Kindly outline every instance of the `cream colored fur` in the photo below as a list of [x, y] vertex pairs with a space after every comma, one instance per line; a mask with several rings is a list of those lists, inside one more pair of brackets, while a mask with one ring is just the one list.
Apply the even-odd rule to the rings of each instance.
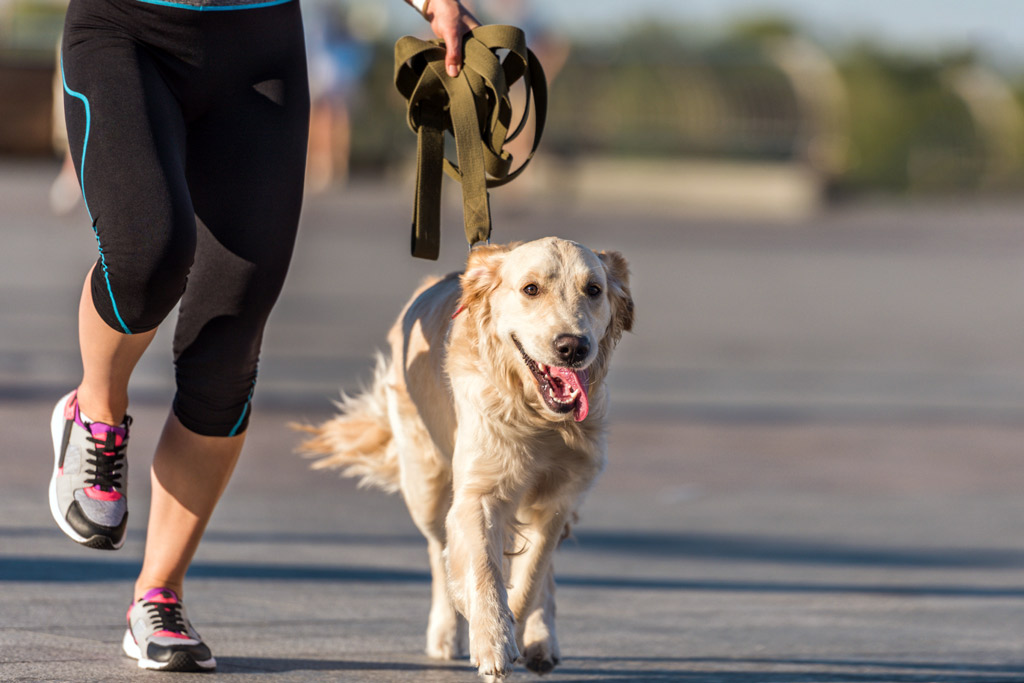
[[[467, 634], [470, 657], [481, 675], [493, 680], [504, 678], [519, 658], [533, 671], [546, 674], [560, 661], [556, 632], [552, 553], [575, 519], [576, 508], [604, 466], [607, 404], [606, 374], [611, 351], [634, 320], [626, 261], [616, 252], [598, 254], [573, 242], [550, 238], [519, 245], [478, 247], [471, 252], [465, 273], [428, 281], [417, 290], [389, 334], [391, 359], [380, 358], [372, 385], [356, 397], [343, 397], [338, 416], [316, 427], [304, 427], [312, 436], [300, 448], [317, 459], [314, 468], [341, 468], [344, 475], [362, 477], [362, 484], [401, 491], [412, 517], [427, 540], [433, 583], [426, 652], [435, 658], [455, 658], [465, 653]], [[590, 340], [592, 349], [582, 363], [589, 371], [589, 415], [581, 422], [546, 407], [532, 373], [512, 338], [539, 364], [560, 365], [553, 340], [566, 333]], [[525, 286], [535, 284], [537, 295], [527, 295]]]

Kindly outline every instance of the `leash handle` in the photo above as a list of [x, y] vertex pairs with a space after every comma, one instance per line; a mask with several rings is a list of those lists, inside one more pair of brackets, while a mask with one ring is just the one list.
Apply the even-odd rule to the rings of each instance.
[[[417, 176], [411, 247], [413, 256], [437, 260], [439, 251], [441, 170], [462, 184], [465, 233], [470, 246], [490, 239], [491, 223], [488, 188], [504, 185], [520, 175], [536, 153], [546, 120], [547, 98], [546, 79], [537, 57], [527, 48], [522, 30], [511, 26], [492, 25], [477, 27], [463, 36], [464, 67], [457, 78], [449, 77], [444, 67], [445, 46], [441, 40], [425, 41], [407, 36], [399, 39], [395, 47], [395, 86], [408, 101], [407, 125], [417, 134]], [[522, 133], [528, 120], [531, 98], [535, 115], [534, 139], [530, 154], [515, 171], [511, 171], [513, 159], [503, 146]], [[509, 134], [512, 116], [509, 88], [521, 78], [525, 81], [526, 97], [523, 113], [515, 130]], [[455, 138], [457, 165], [444, 157], [444, 134], [447, 130]], [[502, 61], [497, 54], [498, 50], [508, 51]]]

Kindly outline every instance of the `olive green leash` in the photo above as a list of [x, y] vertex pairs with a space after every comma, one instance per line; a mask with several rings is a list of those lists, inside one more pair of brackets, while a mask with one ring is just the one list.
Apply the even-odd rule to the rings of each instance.
[[[534, 155], [543, 132], [547, 105], [547, 89], [544, 73], [535, 55], [527, 48], [522, 30], [512, 26], [488, 25], [471, 30], [463, 38], [464, 65], [457, 77], [451, 78], [445, 70], [445, 45], [439, 40], [425, 41], [407, 36], [399, 39], [395, 47], [395, 86], [408, 101], [408, 125], [418, 135], [416, 192], [412, 228], [412, 256], [437, 260], [439, 252], [442, 170], [462, 185], [465, 232], [470, 246], [490, 239], [491, 227], [488, 188], [504, 185], [519, 176]], [[532, 96], [535, 117], [534, 138], [530, 154], [515, 171], [511, 170], [512, 156], [502, 148], [524, 130]], [[521, 78], [524, 82], [527, 96], [517, 129], [509, 133], [512, 117], [509, 88]], [[447, 130], [454, 136], [456, 148], [457, 166], [444, 157], [444, 135]], [[500, 60], [498, 51], [507, 51]]]

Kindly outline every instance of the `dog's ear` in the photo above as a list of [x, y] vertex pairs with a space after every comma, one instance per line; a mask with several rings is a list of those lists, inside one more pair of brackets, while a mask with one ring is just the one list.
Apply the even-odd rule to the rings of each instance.
[[497, 287], [500, 281], [498, 269], [506, 253], [510, 250], [510, 246], [502, 245], [481, 245], [473, 248], [469, 254], [466, 269], [460, 277], [462, 293], [459, 304], [460, 308], [472, 308], [486, 299], [487, 295]]
[[623, 256], [619, 252], [613, 251], [596, 252], [605, 267], [608, 282], [609, 296], [612, 308], [614, 326], [619, 331], [631, 331], [634, 323], [634, 304], [629, 285], [629, 271], [628, 264]]

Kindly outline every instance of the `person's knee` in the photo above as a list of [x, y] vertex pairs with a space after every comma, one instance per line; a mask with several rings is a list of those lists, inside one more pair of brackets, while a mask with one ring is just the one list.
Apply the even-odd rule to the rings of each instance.
[[238, 318], [223, 316], [209, 321], [204, 327], [201, 338], [175, 356], [175, 369], [177, 389], [173, 409], [180, 422], [193, 432], [208, 436], [233, 436], [243, 433], [247, 427], [257, 379], [260, 335], [258, 331], [237, 329]]
[[243, 434], [247, 429], [256, 382], [256, 374], [254, 370], [248, 377], [235, 377], [223, 382], [216, 378], [210, 378], [204, 382], [178, 382], [178, 389], [173, 402], [173, 410], [179, 421], [189, 430], [200, 435], [225, 437]]
[[183, 229], [165, 231], [155, 230], [146, 238], [139, 240], [139, 246], [128, 252], [102, 252], [92, 275], [92, 294], [97, 311], [103, 320], [114, 329], [126, 333], [137, 333], [150, 330], [159, 325], [175, 306], [183, 294], [195, 252], [195, 240], [188, 225]]
[[207, 244], [205, 250], [201, 244], [196, 271], [183, 304], [175, 335], [174, 348], [177, 389], [174, 410], [180, 422], [193, 432], [209, 436], [233, 436], [245, 432], [251, 411], [251, 401], [255, 388], [258, 362], [265, 324], [279, 294], [287, 272], [287, 258], [257, 258], [252, 263], [224, 249], [213, 249]]

